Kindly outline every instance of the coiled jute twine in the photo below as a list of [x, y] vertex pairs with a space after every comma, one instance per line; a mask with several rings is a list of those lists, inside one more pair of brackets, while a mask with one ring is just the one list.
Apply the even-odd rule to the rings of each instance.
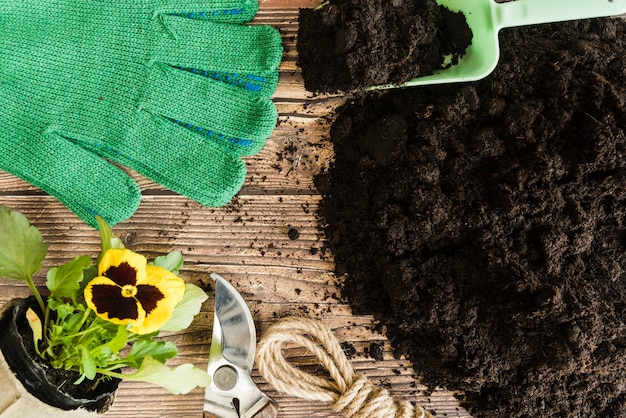
[[[260, 372], [275, 389], [293, 396], [309, 400], [331, 403], [333, 411], [342, 413], [345, 417], [364, 418], [434, 418], [423, 407], [414, 405], [408, 401], [396, 399], [385, 389], [375, 385], [366, 376], [355, 373], [334, 334], [320, 322], [312, 319], [300, 317], [289, 317], [278, 320], [267, 330], [257, 347], [257, 366]], [[283, 344], [288, 344], [290, 348], [297, 346], [303, 347], [319, 359], [320, 363], [328, 372], [330, 379], [312, 375], [296, 368], [287, 362], [283, 353]]]

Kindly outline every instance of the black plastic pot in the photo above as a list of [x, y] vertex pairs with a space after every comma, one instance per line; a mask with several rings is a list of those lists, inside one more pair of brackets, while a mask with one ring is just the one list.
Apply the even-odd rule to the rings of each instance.
[[65, 410], [72, 410], [81, 408], [102, 413], [106, 411], [112, 403], [119, 383], [119, 379], [113, 379], [101, 382], [94, 388], [90, 388], [84, 392], [84, 396], [76, 397], [62, 391], [51, 377], [57, 371], [38, 360], [33, 349], [28, 349], [26, 344], [32, 344], [32, 339], [25, 338], [31, 331], [25, 316], [26, 312], [29, 307], [38, 312], [39, 308], [34, 297], [12, 301], [0, 319], [0, 348], [8, 365], [18, 379], [29, 393], [43, 402], [54, 407]]

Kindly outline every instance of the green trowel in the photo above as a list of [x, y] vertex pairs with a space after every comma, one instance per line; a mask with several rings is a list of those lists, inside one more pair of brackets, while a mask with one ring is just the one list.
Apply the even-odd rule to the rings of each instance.
[[385, 88], [419, 86], [480, 80], [490, 74], [496, 66], [499, 59], [499, 48], [498, 31], [503, 28], [573, 20], [620, 15], [626, 13], [626, 0], [520, 0], [504, 3], [497, 3], [493, 0], [437, 0], [438, 4], [443, 6], [454, 12], [462, 12], [473, 33], [472, 42], [458, 63], [431, 75], [415, 78], [401, 85], [385, 85], [372, 87], [376, 89]]

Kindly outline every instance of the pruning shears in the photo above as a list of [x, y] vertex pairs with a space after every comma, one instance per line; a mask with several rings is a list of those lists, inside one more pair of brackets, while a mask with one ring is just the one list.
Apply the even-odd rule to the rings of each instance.
[[228, 281], [216, 274], [211, 274], [211, 278], [216, 282], [214, 323], [209, 357], [208, 372], [213, 382], [206, 388], [203, 418], [275, 418], [278, 410], [277, 404], [257, 387], [250, 376], [254, 363], [256, 344], [256, 332], [251, 313], [242, 296]]

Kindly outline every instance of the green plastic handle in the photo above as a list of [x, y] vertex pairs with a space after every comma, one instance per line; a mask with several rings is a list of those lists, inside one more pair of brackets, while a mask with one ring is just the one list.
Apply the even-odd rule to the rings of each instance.
[[591, 18], [612, 16], [626, 13], [626, 0], [517, 0], [512, 2], [502, 3], [492, 3], [492, 18], [496, 29], [512, 27], [557, 22]]

